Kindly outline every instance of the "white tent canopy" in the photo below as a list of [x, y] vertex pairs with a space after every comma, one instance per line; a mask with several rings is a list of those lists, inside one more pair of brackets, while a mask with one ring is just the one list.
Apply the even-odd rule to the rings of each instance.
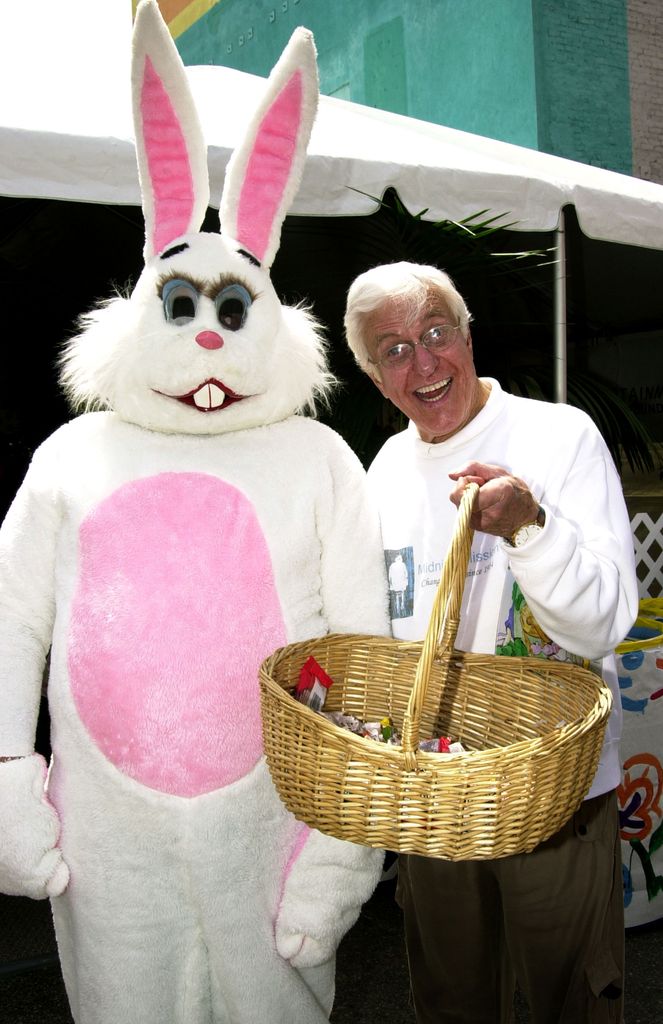
[[[550, 231], [560, 225], [560, 212], [566, 204], [574, 205], [583, 233], [592, 238], [663, 250], [663, 186], [519, 147], [329, 97], [322, 97], [301, 188], [291, 210], [292, 214], [333, 216], [371, 213], [376, 206], [367, 196], [379, 196], [391, 184], [411, 212], [428, 208], [426, 219], [463, 219], [483, 208], [502, 215], [522, 231]], [[126, 86], [97, 104], [34, 102], [34, 94], [18, 90], [5, 95], [0, 112], [0, 195], [136, 205], [140, 204], [128, 92]], [[225, 167], [264, 86], [263, 78], [221, 67], [192, 67], [188, 71], [208, 145], [213, 205], [218, 204]]]

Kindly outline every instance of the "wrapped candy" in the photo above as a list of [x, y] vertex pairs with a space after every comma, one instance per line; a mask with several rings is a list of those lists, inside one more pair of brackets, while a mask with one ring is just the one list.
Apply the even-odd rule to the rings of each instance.
[[304, 664], [300, 672], [299, 680], [295, 687], [294, 695], [297, 700], [317, 712], [321, 710], [324, 705], [328, 690], [334, 682], [316, 660], [311, 655]]
[[465, 749], [459, 741], [453, 741], [448, 737], [436, 737], [419, 741], [419, 749], [425, 752], [448, 754], [452, 754], [465, 752]]
[[[304, 664], [300, 672], [299, 680], [294, 689], [295, 698], [313, 710], [324, 715], [330, 722], [353, 733], [375, 741], [392, 745], [401, 745], [401, 738], [390, 715], [386, 715], [377, 720], [365, 721], [341, 711], [323, 711], [328, 690], [334, 682], [312, 655]], [[423, 752], [449, 754], [464, 753], [465, 749], [459, 741], [453, 741], [450, 737], [442, 736], [420, 740], [418, 747]]]

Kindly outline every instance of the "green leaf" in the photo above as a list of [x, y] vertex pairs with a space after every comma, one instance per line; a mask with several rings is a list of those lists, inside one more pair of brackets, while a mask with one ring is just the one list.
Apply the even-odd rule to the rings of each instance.
[[645, 848], [640, 840], [630, 840], [630, 844], [634, 851], [640, 859], [645, 879], [648, 897], [650, 901], [657, 896], [659, 892], [663, 892], [663, 877], [655, 874], [651, 861], [650, 855]]
[[649, 844], [649, 851], [651, 857], [663, 844], [663, 822], [662, 820], [656, 830], [652, 833]]

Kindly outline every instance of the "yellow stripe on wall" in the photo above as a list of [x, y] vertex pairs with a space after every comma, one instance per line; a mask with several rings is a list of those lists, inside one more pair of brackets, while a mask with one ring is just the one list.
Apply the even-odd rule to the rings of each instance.
[[[159, 7], [173, 37], [176, 38], [188, 29], [212, 8], [223, 0], [158, 0]], [[138, 0], [132, 0], [132, 6], [134, 15]]]
[[192, 0], [182, 7], [181, 11], [172, 18], [168, 20], [168, 25], [172, 35], [175, 39], [189, 28], [212, 8], [221, 0]]

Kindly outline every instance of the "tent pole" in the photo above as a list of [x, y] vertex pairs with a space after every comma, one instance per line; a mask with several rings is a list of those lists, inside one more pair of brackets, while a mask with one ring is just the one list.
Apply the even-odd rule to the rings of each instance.
[[565, 215], [563, 207], [560, 212], [560, 222], [556, 232], [555, 246], [556, 254], [555, 265], [554, 300], [555, 334], [554, 347], [554, 401], [561, 403], [565, 403], [567, 399], [567, 344], [566, 269], [565, 223]]

